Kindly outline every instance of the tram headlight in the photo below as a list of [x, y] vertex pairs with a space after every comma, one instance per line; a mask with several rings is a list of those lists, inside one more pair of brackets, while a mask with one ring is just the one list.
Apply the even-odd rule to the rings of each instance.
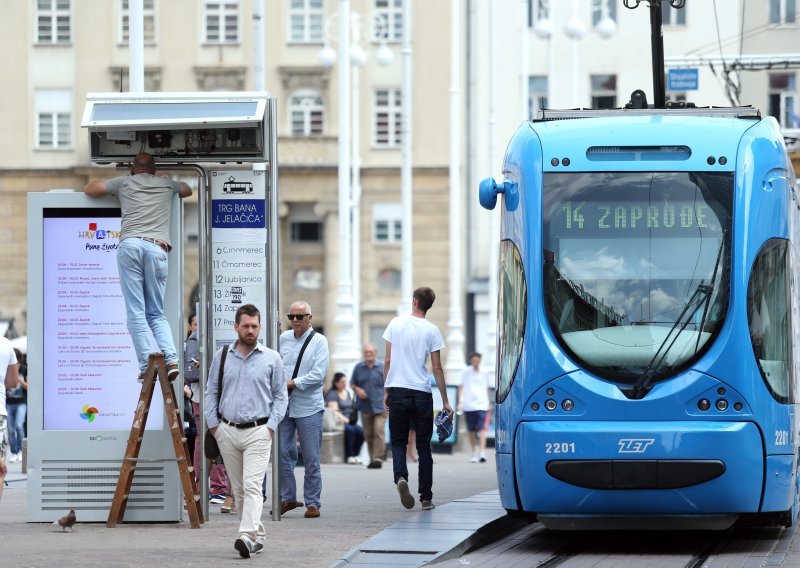
[[557, 404], [555, 400], [553, 399], [547, 399], [545, 402], [545, 407], [547, 411], [553, 411], [557, 408]]
[[562, 409], [567, 412], [573, 411], [574, 407], [574, 402], [570, 399], [564, 399], [562, 402]]
[[726, 411], [728, 408], [728, 402], [724, 399], [718, 399], [716, 402], [716, 407], [718, 411]]
[[741, 411], [743, 407], [742, 403], [738, 402], [734, 403], [734, 409], [737, 411]]
[[710, 401], [707, 399], [701, 399], [698, 403], [698, 408], [699, 410], [704, 412], [709, 410], [711, 405], [710, 406]]

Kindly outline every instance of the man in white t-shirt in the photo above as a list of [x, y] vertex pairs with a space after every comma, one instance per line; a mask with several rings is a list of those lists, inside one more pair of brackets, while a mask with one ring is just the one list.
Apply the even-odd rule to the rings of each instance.
[[411, 510], [416, 502], [409, 489], [406, 456], [410, 423], [415, 427], [419, 469], [418, 489], [422, 510], [435, 509], [432, 499], [432, 458], [430, 442], [433, 430], [433, 402], [428, 370], [426, 364], [430, 356], [431, 369], [442, 398], [444, 411], [452, 413], [452, 408], [448, 401], [440, 352], [445, 346], [443, 338], [437, 327], [425, 318], [435, 299], [434, 291], [426, 286], [414, 290], [411, 314], [394, 318], [389, 324], [383, 335], [386, 345], [384, 369], [386, 379], [385, 384], [384, 405], [389, 414], [389, 423], [393, 460], [394, 481], [404, 507]]
[[472, 452], [471, 463], [486, 463], [485, 453], [487, 432], [487, 412], [489, 408], [489, 389], [491, 385], [488, 375], [480, 371], [481, 353], [473, 352], [469, 357], [470, 365], [465, 368], [461, 376], [461, 381], [458, 388], [459, 411], [463, 411], [467, 425], [467, 432]]
[[[9, 441], [7, 427], [6, 390], [14, 388], [19, 384], [19, 365], [13, 348], [9, 340], [4, 337], [0, 337], [0, 373], [4, 373], [4, 380], [0, 382], [0, 462], [5, 462]], [[5, 463], [0, 464], [0, 478], [5, 470]]]

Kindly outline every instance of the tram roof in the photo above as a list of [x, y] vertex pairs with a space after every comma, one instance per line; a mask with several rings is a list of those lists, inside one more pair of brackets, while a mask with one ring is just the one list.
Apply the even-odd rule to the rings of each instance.
[[679, 116], [748, 119], [753, 120], [761, 120], [761, 114], [759, 110], [750, 106], [742, 107], [690, 107], [659, 109], [650, 108], [642, 109], [623, 108], [609, 109], [542, 109], [538, 111], [537, 116], [532, 122], [545, 122], [549, 121], [587, 118], [643, 116], [647, 117], [662, 116]]

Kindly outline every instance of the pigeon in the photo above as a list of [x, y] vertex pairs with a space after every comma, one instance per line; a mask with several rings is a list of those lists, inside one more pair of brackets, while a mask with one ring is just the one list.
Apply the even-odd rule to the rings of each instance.
[[68, 527], [72, 532], [72, 528], [76, 521], [76, 515], [74, 510], [70, 510], [68, 514], [60, 518], [52, 523], [53, 526], [58, 526], [62, 527], [62, 532], [65, 532]]

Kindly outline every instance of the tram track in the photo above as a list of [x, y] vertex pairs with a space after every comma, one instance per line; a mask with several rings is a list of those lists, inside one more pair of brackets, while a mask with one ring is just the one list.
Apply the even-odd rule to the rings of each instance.
[[535, 522], [455, 559], [438, 565], [445, 566], [465, 566], [476, 567], [506, 565], [532, 566], [538, 568], [615, 568], [621, 566], [655, 566], [671, 568], [715, 568], [736, 565], [777, 567], [783, 565], [797, 530], [796, 526], [789, 529], [739, 526], [721, 532], [703, 531], [556, 531], [545, 528], [542, 524]]

